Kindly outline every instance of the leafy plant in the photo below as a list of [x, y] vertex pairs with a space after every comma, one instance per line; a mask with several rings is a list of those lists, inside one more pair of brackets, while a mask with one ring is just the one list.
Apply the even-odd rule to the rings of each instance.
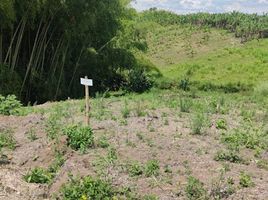
[[22, 105], [17, 99], [15, 95], [9, 95], [6, 97], [5, 97], [1, 95], [0, 96], [0, 114], [5, 115], [18, 115], [19, 113], [19, 109], [20, 109]]
[[218, 129], [222, 129], [227, 130], [227, 124], [225, 120], [223, 119], [221, 119], [217, 121], [216, 124], [216, 128]]
[[218, 151], [214, 158], [214, 160], [219, 161], [228, 161], [234, 163], [245, 163], [244, 159], [239, 156], [236, 152], [232, 151]]
[[25, 181], [29, 183], [34, 183], [45, 184], [49, 183], [52, 179], [51, 174], [47, 171], [41, 168], [34, 168], [31, 172], [27, 173], [24, 177]]
[[190, 82], [189, 78], [184, 78], [186, 79], [182, 79], [179, 84], [179, 88], [185, 91], [189, 91], [190, 89]]
[[128, 171], [130, 175], [130, 176], [134, 177], [135, 176], [139, 176], [143, 174], [143, 167], [137, 162], [132, 163], [129, 167], [128, 170]]
[[148, 177], [152, 176], [156, 176], [159, 175], [160, 166], [159, 165], [159, 161], [155, 160], [150, 160], [146, 163], [144, 171], [146, 176]]
[[99, 138], [97, 142], [97, 145], [102, 148], [108, 148], [110, 145], [107, 138], [104, 136], [103, 136]]
[[92, 129], [89, 127], [80, 126], [76, 125], [74, 125], [64, 129], [64, 134], [68, 136], [67, 140], [68, 146], [75, 150], [78, 150], [84, 153], [86, 150], [94, 145], [94, 138]]
[[253, 181], [252, 180], [250, 175], [245, 173], [246, 172], [241, 172], [240, 175], [239, 184], [243, 187], [251, 187], [255, 185]]
[[187, 185], [185, 191], [186, 195], [189, 200], [194, 200], [201, 199], [203, 200], [208, 199], [207, 196], [207, 192], [205, 188], [204, 189], [204, 184], [199, 180], [194, 177], [190, 176], [188, 179]]
[[152, 87], [153, 83], [149, 76], [146, 73], [144, 69], [138, 68], [134, 68], [136, 69], [131, 70], [129, 74], [128, 73], [128, 77], [127, 86], [126, 87], [128, 91], [141, 93], [145, 91], [150, 89]]
[[71, 180], [61, 188], [61, 195], [63, 199], [68, 200], [77, 200], [79, 199], [84, 200], [88, 199], [101, 200], [107, 200], [115, 198], [117, 194], [116, 190], [114, 189], [110, 183], [103, 181], [99, 179], [95, 179], [91, 177], [88, 176], [81, 179], [75, 179], [71, 177]]

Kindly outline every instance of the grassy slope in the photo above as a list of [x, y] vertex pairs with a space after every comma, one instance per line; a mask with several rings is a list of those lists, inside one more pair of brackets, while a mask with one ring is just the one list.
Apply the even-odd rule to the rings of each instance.
[[[252, 41], [241, 45], [239, 39], [235, 39], [233, 35], [222, 30], [210, 29], [211, 30], [176, 26], [163, 27], [159, 25], [154, 25], [154, 32], [150, 32], [147, 38], [149, 49], [147, 56], [161, 71], [165, 77], [176, 80], [183, 78], [187, 74], [192, 81], [209, 82], [217, 85], [218, 84], [235, 83], [240, 82], [246, 84], [258, 84], [268, 79], [268, 41], [267, 39]], [[193, 56], [191, 55], [191, 51], [193, 52]]]

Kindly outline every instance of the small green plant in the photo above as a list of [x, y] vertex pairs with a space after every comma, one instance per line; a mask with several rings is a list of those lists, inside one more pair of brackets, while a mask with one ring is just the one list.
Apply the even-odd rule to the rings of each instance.
[[190, 176], [188, 179], [187, 185], [185, 191], [186, 195], [189, 200], [194, 200], [201, 199], [203, 200], [208, 199], [207, 196], [207, 192], [205, 188], [204, 189], [204, 184], [199, 180], [194, 177]]
[[126, 101], [125, 101], [123, 109], [122, 108], [121, 113], [123, 117], [124, 118], [128, 118], [130, 115], [130, 109], [129, 109]]
[[146, 114], [147, 113], [143, 110], [145, 110], [144, 106], [143, 106], [141, 101], [138, 101], [136, 104], [135, 108], [135, 112], [137, 117], [144, 117]]
[[88, 148], [93, 147], [94, 143], [94, 138], [92, 129], [90, 127], [74, 125], [69, 127], [68, 126], [65, 130], [64, 128], [64, 134], [67, 135], [68, 138], [67, 139], [68, 147], [69, 145], [72, 149], [81, 151], [83, 154]]
[[189, 78], [185, 78], [181, 80], [179, 84], [179, 88], [185, 91], [189, 91], [190, 89], [190, 82]]
[[158, 176], [159, 174], [160, 167], [159, 165], [159, 161], [155, 160], [150, 160], [146, 163], [145, 167], [145, 171], [144, 171], [146, 176], [148, 177], [153, 176]]
[[183, 112], [189, 113], [190, 112], [190, 108], [191, 108], [193, 104], [191, 100], [189, 99], [180, 98], [180, 111]]
[[245, 187], [250, 187], [254, 186], [254, 182], [252, 180], [250, 175], [245, 173], [246, 172], [241, 172], [240, 175], [239, 182], [240, 186]]
[[107, 138], [104, 136], [103, 136], [99, 138], [97, 142], [97, 145], [102, 148], [108, 148], [110, 145]]
[[116, 161], [117, 159], [118, 158], [116, 149], [113, 147], [112, 147], [108, 149], [107, 159], [108, 159], [110, 163], [114, 163], [115, 159]]
[[27, 173], [24, 177], [25, 181], [29, 183], [34, 183], [45, 184], [49, 183], [52, 179], [51, 174], [47, 171], [41, 168], [34, 168], [31, 172]]
[[214, 160], [219, 161], [228, 161], [234, 163], [245, 163], [244, 159], [239, 156], [236, 152], [232, 151], [218, 151], [215, 157], [214, 156]]
[[110, 183], [97, 179], [91, 178], [93, 177], [85, 177], [81, 179], [76, 179], [72, 177], [71, 176], [71, 180], [61, 188], [61, 195], [63, 199], [68, 200], [85, 200], [89, 199], [100, 200], [106, 200], [115, 198], [117, 194], [115, 190]]
[[6, 148], [12, 150], [15, 148], [16, 142], [12, 134], [11, 130], [7, 129], [8, 130], [1, 130], [0, 128], [0, 150], [1, 152], [2, 148]]
[[20, 109], [22, 105], [17, 99], [15, 95], [9, 95], [6, 97], [5, 97], [1, 95], [0, 96], [0, 114], [3, 115], [18, 115], [19, 113], [19, 109]]
[[258, 163], [257, 164], [258, 168], [267, 170], [268, 172], [268, 160], [260, 160], [256, 162]]
[[217, 121], [216, 124], [216, 128], [218, 129], [222, 129], [227, 130], [227, 124], [225, 120], [223, 119], [221, 119]]
[[192, 131], [192, 134], [197, 135], [198, 135], [202, 134], [204, 126], [205, 126], [206, 121], [205, 117], [203, 113], [199, 113], [195, 115], [192, 119], [191, 127]]
[[26, 134], [28, 139], [31, 141], [34, 141], [38, 139], [37, 135], [36, 134], [36, 130], [33, 128], [31, 128]]
[[128, 171], [130, 175], [130, 176], [134, 177], [135, 176], [139, 176], [143, 174], [143, 169], [142, 165], [137, 162], [132, 163], [129, 167], [128, 170]]

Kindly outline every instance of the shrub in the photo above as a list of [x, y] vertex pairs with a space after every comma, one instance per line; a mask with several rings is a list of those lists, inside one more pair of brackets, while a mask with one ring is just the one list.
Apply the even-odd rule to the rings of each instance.
[[240, 176], [239, 183], [242, 187], [249, 187], [254, 186], [254, 183], [251, 179], [250, 175], [246, 174], [245, 172], [241, 172]]
[[94, 179], [91, 177], [85, 177], [81, 179], [75, 179], [71, 178], [70, 182], [64, 185], [61, 190], [62, 199], [69, 200], [76, 200], [80, 199], [82, 200], [86, 199], [103, 200], [114, 199], [117, 194], [115, 190], [110, 183], [98, 179]]
[[258, 163], [257, 164], [258, 168], [267, 170], [268, 172], [268, 160], [260, 160], [256, 162]]
[[66, 134], [68, 138], [67, 139], [68, 146], [75, 150], [79, 150], [84, 153], [86, 150], [94, 145], [94, 139], [92, 130], [90, 127], [86, 127], [75, 125], [73, 126], [71, 126], [65, 129], [64, 128], [64, 133]]
[[49, 183], [52, 179], [51, 174], [47, 171], [41, 168], [34, 168], [33, 170], [24, 176], [25, 181], [29, 183], [34, 183], [45, 184]]
[[14, 149], [16, 144], [16, 142], [10, 130], [1, 130], [0, 128], [0, 152], [2, 148]]
[[145, 72], [143, 69], [139, 68], [134, 68], [136, 69], [131, 70], [129, 74], [128, 75], [128, 79], [126, 89], [131, 92], [134, 92], [141, 93], [145, 91], [150, 89], [151, 88], [153, 84], [151, 79], [150, 78]]
[[185, 191], [186, 195], [189, 200], [205, 199], [209, 199], [207, 197], [207, 192], [204, 188], [204, 184], [200, 181], [194, 177], [190, 176], [188, 179], [187, 185]]
[[179, 88], [185, 91], [189, 91], [190, 89], [190, 82], [189, 78], [184, 78], [186, 79], [182, 79], [179, 84]]
[[19, 114], [19, 110], [21, 107], [22, 106], [20, 102], [17, 100], [15, 95], [9, 95], [6, 97], [5, 97], [1, 95], [0, 96], [0, 114], [5, 115], [17, 115]]
[[148, 177], [153, 176], [157, 176], [159, 175], [160, 165], [159, 167], [159, 162], [156, 160], [150, 160], [146, 163], [145, 168], [145, 175]]

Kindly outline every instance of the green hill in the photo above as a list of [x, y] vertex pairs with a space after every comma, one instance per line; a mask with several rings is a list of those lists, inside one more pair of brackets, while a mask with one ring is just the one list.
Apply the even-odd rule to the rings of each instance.
[[227, 85], [231, 86], [234, 85], [246, 89], [250, 86], [255, 86], [268, 80], [268, 39], [261, 38], [255, 39], [253, 38], [245, 42], [242, 37], [236, 37], [236, 34], [222, 28], [218, 28], [206, 26], [198, 26], [194, 24], [186, 24], [157, 22], [157, 17], [147, 19], [145, 14], [143, 23], [147, 25], [148, 32], [146, 38], [148, 45], [148, 50], [145, 56], [160, 70], [165, 78], [175, 83], [186, 78], [192, 82], [197, 83], [200, 88], [215, 87], [219, 87]]

